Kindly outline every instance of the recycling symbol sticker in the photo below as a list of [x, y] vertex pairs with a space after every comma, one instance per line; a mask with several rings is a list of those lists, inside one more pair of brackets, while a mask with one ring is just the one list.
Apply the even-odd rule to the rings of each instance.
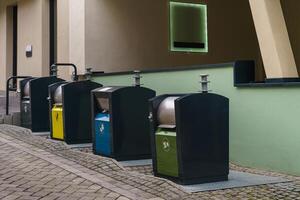
[[104, 124], [101, 124], [100, 129], [100, 134], [103, 134], [105, 129], [104, 126]]
[[166, 138], [164, 138], [162, 142], [162, 146], [164, 151], [167, 152], [171, 151], [170, 150], [170, 143], [168, 139]]

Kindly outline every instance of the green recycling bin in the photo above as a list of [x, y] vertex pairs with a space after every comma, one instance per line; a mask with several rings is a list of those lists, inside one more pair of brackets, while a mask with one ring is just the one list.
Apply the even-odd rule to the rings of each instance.
[[224, 181], [228, 180], [229, 168], [229, 100], [225, 97], [211, 93], [195, 93], [193, 94], [180, 94], [162, 95], [150, 100], [150, 112], [151, 132], [153, 167], [154, 175], [160, 177], [166, 178], [184, 185], [205, 183], [210, 182]]

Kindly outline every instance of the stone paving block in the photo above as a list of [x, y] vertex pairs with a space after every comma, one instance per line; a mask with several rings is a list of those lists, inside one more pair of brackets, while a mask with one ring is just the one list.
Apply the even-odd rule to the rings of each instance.
[[161, 198], [150, 198], [152, 199], [148, 199], [151, 200], [165, 200]]
[[3, 200], [15, 200], [21, 197], [20, 195], [12, 194], [11, 194], [7, 196], [2, 199]]
[[69, 184], [65, 183], [66, 184], [61, 184], [57, 185], [54, 187], [51, 186], [52, 191], [56, 192], [60, 192], [64, 190], [69, 187]]
[[94, 184], [95, 185], [90, 186], [88, 189], [96, 191], [101, 189], [102, 187], [98, 185]]
[[125, 197], [120, 197], [116, 200], [131, 200]]
[[97, 198], [96, 196], [95, 200], [103, 200], [107, 194], [97, 194]]
[[0, 199], [2, 199], [6, 197], [7, 196], [8, 196], [13, 193], [13, 191], [9, 191], [5, 190], [6, 191], [1, 191], [0, 194]]
[[114, 192], [111, 192], [105, 197], [110, 198], [115, 198], [115, 199], [119, 197], [120, 195]]
[[25, 190], [23, 188], [15, 187], [8, 187], [7, 186], [6, 191], [13, 191], [14, 193], [18, 192], [22, 192]]
[[39, 200], [40, 198], [39, 197], [27, 196], [22, 196], [17, 199], [18, 200]]
[[43, 200], [54, 200], [60, 197], [62, 194], [58, 193], [54, 193], [56, 192], [52, 193], [42, 198], [39, 199]]

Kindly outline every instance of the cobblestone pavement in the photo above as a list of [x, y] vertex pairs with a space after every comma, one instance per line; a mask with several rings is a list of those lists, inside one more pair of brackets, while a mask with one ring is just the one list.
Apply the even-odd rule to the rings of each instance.
[[233, 165], [231, 165], [231, 169], [259, 174], [263, 174], [288, 178], [292, 182], [251, 187], [240, 188], [197, 193], [190, 194], [186, 192], [179, 186], [169, 181], [152, 176], [151, 166], [147, 166], [123, 168], [114, 160], [93, 155], [89, 149], [83, 149], [75, 150], [70, 148], [62, 142], [53, 141], [44, 137], [32, 136], [29, 130], [6, 125], [0, 125], [0, 199], [120, 199], [151, 199], [155, 200], [162, 199], [283, 199], [300, 200], [300, 178], [281, 174], [244, 168]]

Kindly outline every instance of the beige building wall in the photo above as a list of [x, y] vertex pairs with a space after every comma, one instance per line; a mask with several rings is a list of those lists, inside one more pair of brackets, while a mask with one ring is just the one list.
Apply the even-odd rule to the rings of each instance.
[[[49, 0], [1, 0], [0, 13], [0, 71], [1, 69], [0, 78], [0, 90], [5, 90], [5, 82], [8, 77], [11, 76], [12, 62], [12, 50], [10, 37], [12, 32], [11, 25], [11, 15], [9, 12], [9, 6], [16, 5], [18, 6], [18, 49], [17, 51], [18, 55], [17, 60], [18, 70], [18, 75], [45, 76], [49, 74], [49, 5]], [[32, 45], [33, 52], [32, 57], [28, 58], [25, 51], [27, 45]]]
[[[85, 72], [86, 62], [86, 53], [85, 38], [88, 37], [85, 33], [86, 33], [85, 22], [86, 24], [86, 12], [85, 7], [86, 9], [86, 4], [88, 4], [89, 0], [86, 1], [82, 0], [71, 0], [69, 4], [70, 9], [69, 12], [69, 29], [70, 33], [69, 44], [69, 56], [70, 62], [76, 64], [76, 65], [78, 69], [78, 74], [82, 74]], [[98, 44], [93, 44], [96, 45]]]
[[[57, 62], [60, 63], [68, 63], [70, 62], [69, 45], [69, 38], [70, 30], [69, 32], [70, 27], [69, 20], [70, 22], [69, 15], [69, 0], [58, 0], [57, 3]], [[69, 76], [70, 70], [67, 68], [60, 68], [58, 72], [58, 76], [63, 79], [68, 80], [70, 80], [70, 74]]]
[[[49, 74], [49, 20], [48, 18], [49, 14], [45, 8], [47, 0], [22, 0], [18, 2], [18, 75], [25, 75], [29, 74], [33, 76], [45, 76]], [[25, 53], [25, 49], [27, 45], [32, 45], [33, 52], [32, 57], [28, 58]]]
[[7, 18], [6, 7], [4, 6], [5, 2], [4, 1], [0, 1], [0, 90], [4, 90], [5, 88], [5, 82], [7, 75], [7, 71], [6, 66], [7, 62], [6, 55], [7, 50], [6, 47], [7, 40], [6, 35], [7, 30], [6, 27], [6, 22]]
[[209, 43], [209, 51], [207, 54], [170, 52], [169, 50], [168, 0], [162, 0], [153, 2], [153, 0], [101, 0], [88, 0], [86, 3], [86, 30], [85, 45], [86, 51], [85, 56], [86, 62], [86, 66], [93, 66], [95, 70], [110, 72], [131, 70], [138, 69], [154, 69], [162, 67], [172, 67], [186, 65], [227, 62], [231, 62], [240, 59], [253, 59], [257, 61], [261, 68], [261, 58], [256, 34], [248, 0], [229, 0], [225, 1], [213, 0], [190, 0], [186, 2], [192, 2], [199, 3], [203, 2], [208, 4], [208, 21]]
[[[248, 0], [230, 0], [226, 1], [210, 0], [186, 0], [187, 2], [204, 3], [208, 4], [209, 51], [207, 54], [170, 52], [169, 47], [168, 0], [161, 0], [155, 3], [151, 0], [101, 0], [57, 0], [57, 56], [58, 62], [73, 62], [79, 67], [79, 74], [83, 74], [86, 67], [93, 67], [94, 71], [103, 71], [108, 72], [125, 71], [137, 69], [156, 69], [162, 67], [173, 67], [187, 65], [226, 62], [243, 59], [255, 59], [258, 64], [258, 79], [264, 79], [264, 71], [256, 34]], [[18, 4], [18, 17], [19, 21], [18, 30], [18, 75], [48, 76], [49, 60], [49, 0], [0, 0], [0, 90], [5, 88], [5, 81], [11, 73], [12, 65], [11, 30], [11, 15], [7, 6]], [[292, 0], [281, 1], [296, 62], [298, 69], [300, 65], [300, 28], [294, 19], [298, 18], [300, 2]], [[29, 58], [25, 56], [26, 45], [33, 45], [33, 57]], [[70, 70], [61, 68], [59, 72], [60, 77], [69, 79]]]
[[12, 46], [13, 42], [12, 33], [13, 28], [12, 27], [13, 23], [12, 22], [12, 16], [13, 18], [12, 11], [12, 7], [9, 5], [15, 5], [16, 1], [12, 0], [10, 1], [0, 1], [0, 90], [5, 90], [7, 77], [11, 76], [12, 72], [12, 65], [13, 61], [12, 54], [13, 49]]

